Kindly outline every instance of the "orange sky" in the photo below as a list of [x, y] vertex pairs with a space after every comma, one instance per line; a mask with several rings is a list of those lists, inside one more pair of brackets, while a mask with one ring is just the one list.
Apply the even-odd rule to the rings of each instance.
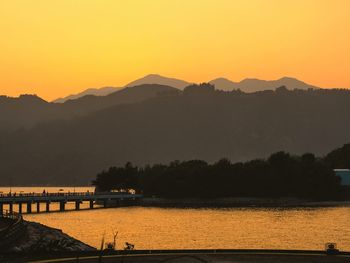
[[276, 79], [285, 76], [291, 76], [322, 87], [350, 87], [350, 1], [345, 0], [134, 0], [0, 0], [0, 94], [16, 96], [22, 93], [34, 93], [48, 100], [78, 92], [86, 88], [108, 86], [121, 86], [135, 79], [150, 73], [156, 73], [193, 82], [207, 81], [217, 77], [225, 77], [237, 81], [247, 77], [267, 79]]

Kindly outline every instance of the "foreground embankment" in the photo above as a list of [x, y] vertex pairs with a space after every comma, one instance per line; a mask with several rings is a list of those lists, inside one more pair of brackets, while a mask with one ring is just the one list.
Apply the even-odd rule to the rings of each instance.
[[5, 248], [1, 248], [3, 253], [10, 253], [43, 252], [55, 252], [78, 251], [95, 251], [96, 249], [78, 240], [73, 238], [66, 234], [62, 232], [62, 230], [49, 227], [35, 222], [23, 221], [23, 231], [20, 237]]
[[205, 250], [145, 250], [123, 251], [116, 251], [69, 253], [57, 253], [35, 254], [9, 255], [4, 258], [3, 262], [30, 262], [34, 263], [65, 262], [84, 262], [89, 263], [128, 262], [132, 263], [137, 262], [143, 263], [150, 262], [182, 262], [186, 263], [209, 262], [226, 262], [247, 263], [255, 262], [284, 263], [294, 262], [299, 263], [319, 262], [322, 263], [338, 263], [349, 262], [350, 253], [342, 252], [336, 255], [328, 255], [323, 251], [289, 250], [253, 250], [209, 249]]

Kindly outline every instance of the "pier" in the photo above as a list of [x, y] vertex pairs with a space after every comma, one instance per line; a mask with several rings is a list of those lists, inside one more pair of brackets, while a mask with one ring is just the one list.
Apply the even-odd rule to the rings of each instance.
[[[11, 213], [14, 211], [14, 207], [17, 206], [17, 211], [19, 214], [37, 212], [50, 212], [50, 205], [54, 203], [59, 204], [59, 211], [66, 211], [66, 204], [72, 201], [75, 205], [75, 210], [80, 210], [82, 202], [88, 202], [89, 204], [88, 209], [94, 209], [96, 204], [99, 207], [115, 207], [136, 204], [142, 197], [142, 195], [125, 193], [113, 192], [94, 193], [92, 192], [74, 192], [72, 193], [32, 193], [10, 194], [0, 194], [0, 214], [3, 213], [5, 204], [7, 206], [7, 210]], [[43, 208], [41, 204], [44, 204], [44, 210]]]

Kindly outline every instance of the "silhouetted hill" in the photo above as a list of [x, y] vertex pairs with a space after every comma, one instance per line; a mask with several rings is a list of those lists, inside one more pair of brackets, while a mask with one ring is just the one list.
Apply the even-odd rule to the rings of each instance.
[[230, 91], [238, 89], [236, 88], [238, 84], [238, 83], [225, 78], [217, 78], [208, 82], [213, 85], [214, 85], [216, 89], [226, 91]]
[[179, 91], [178, 89], [168, 86], [156, 84], [144, 84], [140, 85], [131, 87], [127, 87], [120, 90], [112, 93], [106, 96], [85, 96], [75, 100], [70, 100], [64, 103], [63, 107], [66, 112], [76, 114], [83, 115], [91, 112], [96, 111], [113, 106], [121, 104], [135, 103], [155, 97], [160, 96], [165, 96], [177, 94]]
[[43, 122], [56, 117], [57, 111], [56, 113], [55, 107], [52, 107], [51, 104], [40, 98], [35, 95], [22, 95], [17, 98], [13, 98], [5, 96], [0, 96], [0, 130], [11, 130], [24, 127], [31, 127], [35, 123]]
[[283, 87], [276, 90], [251, 93], [214, 91], [209, 85], [205, 92], [194, 87], [183, 93], [177, 93], [170, 96], [159, 96], [133, 103], [114, 106], [66, 121], [59, 121], [38, 125], [30, 130], [23, 130], [0, 136], [0, 173], [2, 177], [1, 184], [8, 184], [11, 177], [14, 184], [80, 184], [90, 182], [100, 170], [115, 165], [124, 165], [128, 160], [138, 165], [157, 163], [167, 163], [174, 160], [188, 160], [199, 159], [211, 162], [227, 157], [234, 162], [264, 157], [281, 150], [297, 154], [312, 152], [318, 155], [322, 155], [343, 144], [350, 141], [350, 124], [348, 120], [350, 115], [350, 92], [345, 90], [301, 90], [289, 91]]
[[286, 77], [276, 80], [269, 80], [249, 79], [245, 79], [239, 82], [234, 82], [224, 78], [218, 78], [208, 82], [215, 85], [216, 89], [228, 91], [233, 90], [240, 89], [241, 91], [249, 93], [254, 92], [266, 90], [274, 90], [278, 87], [282, 86], [286, 86], [288, 90], [299, 89], [306, 90], [311, 88], [314, 89], [318, 89], [319, 87], [307, 84], [301, 81], [294, 78]]
[[61, 103], [71, 100], [77, 99], [83, 97], [87, 95], [101, 96], [105, 96], [114, 92], [121, 89], [122, 88], [112, 87], [103, 87], [98, 89], [94, 88], [87, 89], [82, 92], [75, 94], [69, 95], [65, 97], [56, 99], [57, 100], [55, 100], [51, 102], [57, 103]]
[[126, 85], [126, 87], [130, 87], [139, 85], [148, 84], [154, 84], [165, 85], [173, 87], [179, 89], [183, 89], [187, 86], [191, 84], [191, 83], [181, 80], [173, 78], [164, 77], [157, 74], [150, 74], [143, 77], [141, 78], [131, 82]]
[[89, 95], [73, 100], [69, 100], [64, 103], [50, 103], [45, 101], [34, 95], [23, 95], [18, 98], [0, 97], [0, 130], [14, 130], [22, 128], [30, 128], [40, 123], [63, 119], [71, 119], [78, 116], [82, 116], [95, 111], [121, 104], [134, 103], [154, 97], [159, 96], [165, 96], [175, 94], [180, 91], [168, 86], [152, 84], [147, 84], [138, 86], [125, 88], [117, 91], [106, 96], [97, 96]]

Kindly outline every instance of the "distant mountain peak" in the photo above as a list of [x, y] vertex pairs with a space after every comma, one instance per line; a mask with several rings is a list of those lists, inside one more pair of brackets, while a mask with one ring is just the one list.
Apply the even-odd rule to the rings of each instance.
[[220, 81], [231, 82], [236, 83], [234, 82], [233, 81], [228, 79], [228, 78], [223, 77], [219, 77], [217, 78], [212, 80], [209, 82]]
[[158, 74], [148, 74], [143, 77], [131, 82], [124, 86], [126, 87], [139, 86], [139, 85], [148, 84], [156, 84], [170, 86], [179, 89], [183, 89], [189, 85], [193, 84], [186, 81], [174, 78], [166, 77], [162, 76]]
[[290, 80], [301, 81], [296, 78], [287, 76], [283, 76], [285, 77], [281, 77], [281, 78], [277, 80]]
[[293, 77], [285, 76], [283, 77], [282, 77], [276, 80], [277, 81], [284, 81], [292, 83], [293, 82], [298, 83], [302, 83], [306, 84], [305, 82]]
[[144, 76], [144, 78], [153, 77], [160, 77], [164, 78], [164, 77], [158, 74], [152, 73], [150, 74], [148, 74]]
[[46, 101], [35, 94], [21, 94], [18, 98], [19, 101], [22, 101], [36, 103], [47, 103], [47, 101]]
[[235, 85], [238, 83], [232, 81], [228, 79], [223, 77], [219, 77], [219, 78], [214, 79], [208, 82], [213, 85], [214, 85], [216, 89], [228, 91], [231, 91], [235, 89]]

